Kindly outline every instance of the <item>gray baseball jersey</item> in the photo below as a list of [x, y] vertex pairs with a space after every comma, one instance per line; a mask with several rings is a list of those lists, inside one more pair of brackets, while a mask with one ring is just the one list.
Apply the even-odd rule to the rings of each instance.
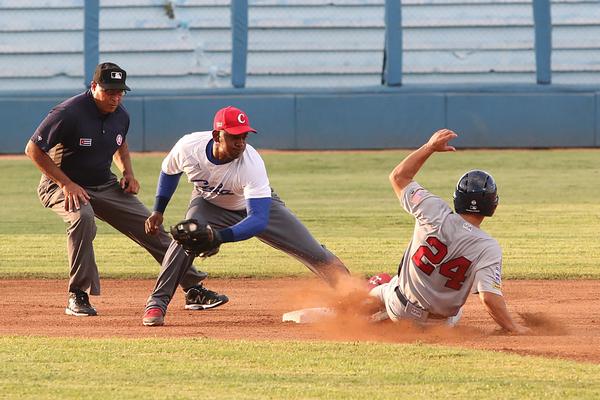
[[[501, 295], [501, 273], [502, 255], [500, 245], [485, 232], [469, 223], [459, 215], [454, 213], [447, 203], [440, 198], [432, 194], [415, 182], [411, 182], [405, 189], [401, 201], [402, 207], [416, 219], [413, 237], [403, 257], [397, 278], [392, 280], [390, 284], [397, 287], [407, 300], [432, 314], [449, 317], [457, 315], [464, 304], [469, 293], [485, 291]], [[385, 302], [401, 307], [394, 290], [387, 290]], [[402, 315], [402, 312], [396, 312], [392, 309], [395, 315]]]

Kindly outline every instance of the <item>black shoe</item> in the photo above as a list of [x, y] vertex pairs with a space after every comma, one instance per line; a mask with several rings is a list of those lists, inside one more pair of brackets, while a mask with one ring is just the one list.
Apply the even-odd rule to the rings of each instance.
[[205, 288], [201, 283], [188, 289], [185, 293], [186, 304], [184, 309], [193, 310], [203, 310], [216, 307], [226, 303], [229, 301], [228, 297]]
[[65, 314], [75, 316], [96, 316], [97, 312], [95, 308], [90, 304], [88, 295], [85, 291], [77, 290], [74, 292], [70, 292], [68, 298], [68, 304], [65, 310]]

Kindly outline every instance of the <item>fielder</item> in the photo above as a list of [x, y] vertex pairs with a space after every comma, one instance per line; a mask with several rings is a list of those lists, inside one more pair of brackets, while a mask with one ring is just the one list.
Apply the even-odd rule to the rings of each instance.
[[390, 174], [390, 182], [404, 209], [416, 218], [416, 222], [412, 239], [402, 258], [397, 275], [390, 279], [389, 275], [383, 274], [372, 278], [370, 295], [380, 300], [391, 320], [409, 319], [421, 323], [441, 322], [453, 326], [460, 320], [462, 308], [470, 292], [479, 293], [479, 298], [496, 323], [509, 332], [519, 334], [529, 333], [530, 329], [516, 323], [509, 314], [501, 291], [502, 252], [499, 243], [479, 228], [485, 217], [492, 216], [498, 203], [497, 189], [493, 178], [484, 171], [475, 170], [465, 173], [458, 182], [454, 195], [454, 212], [443, 200], [429, 192], [412, 179], [434, 152], [456, 151], [454, 147], [447, 144], [458, 135], [447, 128], [434, 133], [428, 142], [405, 158]]
[[250, 126], [247, 115], [241, 110], [230, 106], [218, 111], [215, 116], [212, 131], [196, 132], [187, 135], [180, 139], [163, 161], [159, 179], [154, 210], [146, 222], [146, 232], [153, 235], [163, 221], [163, 214], [183, 172], [194, 186], [185, 221], [172, 228], [174, 238], [165, 257], [155, 288], [147, 302], [142, 324], [149, 326], [163, 325], [165, 313], [178, 283], [196, 256], [210, 256], [217, 252], [221, 243], [241, 241], [255, 236], [263, 242], [296, 258], [321, 278], [334, 286], [339, 276], [349, 276], [349, 271], [339, 259], [317, 241], [271, 189], [264, 163], [257, 151], [246, 143], [248, 132], [257, 132]]
[[[97, 312], [90, 302], [88, 294], [100, 295], [100, 281], [92, 244], [96, 234], [95, 217], [106, 222], [143, 247], [160, 263], [163, 259], [171, 239], [161, 227], [157, 227], [157, 236], [149, 237], [145, 234], [144, 223], [150, 213], [137, 197], [140, 186], [134, 174], [126, 138], [130, 121], [128, 112], [121, 104], [124, 94], [131, 89], [126, 85], [126, 71], [111, 62], [97, 65], [89, 90], [66, 100], [52, 109], [36, 130], [27, 144], [25, 152], [43, 174], [38, 189], [39, 198], [44, 207], [51, 209], [68, 224], [67, 232], [68, 256], [70, 267], [69, 292], [65, 313], [74, 316], [96, 316]], [[201, 309], [213, 307], [226, 303], [227, 297], [206, 289], [200, 282], [208, 275], [191, 267], [181, 283], [186, 293], [186, 308]], [[113, 159], [123, 175], [120, 181], [110, 170]]]

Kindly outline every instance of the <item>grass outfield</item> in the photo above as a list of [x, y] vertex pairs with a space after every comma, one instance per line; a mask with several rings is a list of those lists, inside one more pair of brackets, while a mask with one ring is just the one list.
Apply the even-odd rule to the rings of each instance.
[[[72, 339], [24, 337], [0, 337], [0, 398], [96, 398], [100, 399], [127, 398], [311, 398], [428, 399], [432, 398], [565, 399], [594, 399], [600, 396], [600, 366], [585, 363], [416, 344], [295, 342], [249, 342], [200, 339]], [[494, 218], [488, 219], [482, 227], [498, 239], [504, 250], [504, 278], [600, 278], [597, 257], [600, 247], [597, 237], [600, 214], [599, 155], [597, 150], [561, 150], [553, 151], [469, 151], [434, 155], [416, 180], [449, 201], [456, 179], [468, 168], [484, 168], [494, 175], [500, 187], [500, 205]], [[352, 153], [269, 153], [264, 155], [273, 188], [321, 241], [341, 257], [355, 274], [393, 271], [411, 235], [414, 221], [400, 209], [386, 177], [407, 151]], [[64, 225], [52, 212], [41, 207], [34, 192], [40, 175], [29, 161], [0, 159], [2, 198], [0, 216], [0, 277], [67, 277]], [[243, 243], [223, 245], [220, 253], [200, 266], [217, 277], [302, 275], [309, 273], [300, 263], [252, 239]], [[151, 257], [111, 228], [100, 222], [95, 246], [102, 277], [155, 277], [158, 269]], [[141, 200], [151, 206], [161, 158], [156, 156], [134, 156], [134, 168], [142, 185]], [[166, 224], [176, 223], [183, 216], [191, 187], [183, 180], [166, 213]]]
[[244, 341], [230, 342], [202, 339], [145, 340], [16, 338], [0, 338], [0, 398], [71, 399], [163, 399], [167, 398], [250, 399], [460, 399], [479, 398], [502, 399], [597, 399], [600, 392], [600, 366], [491, 352], [443, 348], [438, 346], [368, 343], [249, 342]]
[[[420, 183], [449, 201], [456, 181], [465, 170], [478, 167], [494, 174], [499, 186], [500, 205], [495, 216], [487, 220], [482, 227], [499, 240], [504, 252], [504, 277], [508, 279], [600, 278], [596, 255], [600, 253], [600, 242], [597, 238], [600, 217], [599, 152], [595, 150], [558, 150], [554, 151], [466, 151], [434, 155], [416, 178]], [[412, 233], [413, 221], [400, 207], [387, 181], [388, 172], [408, 153], [404, 151], [374, 152], [270, 153], [264, 155], [272, 185], [282, 198], [321, 242], [337, 254], [355, 274], [368, 274], [394, 270]], [[65, 226], [59, 218], [41, 206], [35, 193], [39, 174], [29, 160], [0, 160], [3, 207], [0, 211], [0, 277], [41, 277], [64, 278], [67, 273]], [[297, 261], [255, 239], [222, 246], [220, 254], [205, 261], [201, 267], [217, 277], [307, 275], [309, 271]], [[146, 252], [107, 225], [99, 221], [98, 235], [94, 245], [102, 277], [156, 277], [158, 266]], [[134, 168], [142, 186], [140, 199], [151, 208], [161, 156], [134, 156]], [[191, 190], [190, 184], [182, 180], [165, 216], [167, 224], [173, 224], [183, 218]]]

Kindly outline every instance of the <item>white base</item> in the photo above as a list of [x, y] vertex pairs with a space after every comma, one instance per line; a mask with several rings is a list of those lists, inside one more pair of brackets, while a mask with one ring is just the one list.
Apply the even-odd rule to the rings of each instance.
[[324, 307], [318, 307], [314, 308], [309, 308], [288, 312], [283, 314], [282, 319], [283, 322], [292, 322], [301, 324], [314, 323], [321, 321], [324, 319], [329, 318], [335, 316], [335, 312], [333, 309]]

